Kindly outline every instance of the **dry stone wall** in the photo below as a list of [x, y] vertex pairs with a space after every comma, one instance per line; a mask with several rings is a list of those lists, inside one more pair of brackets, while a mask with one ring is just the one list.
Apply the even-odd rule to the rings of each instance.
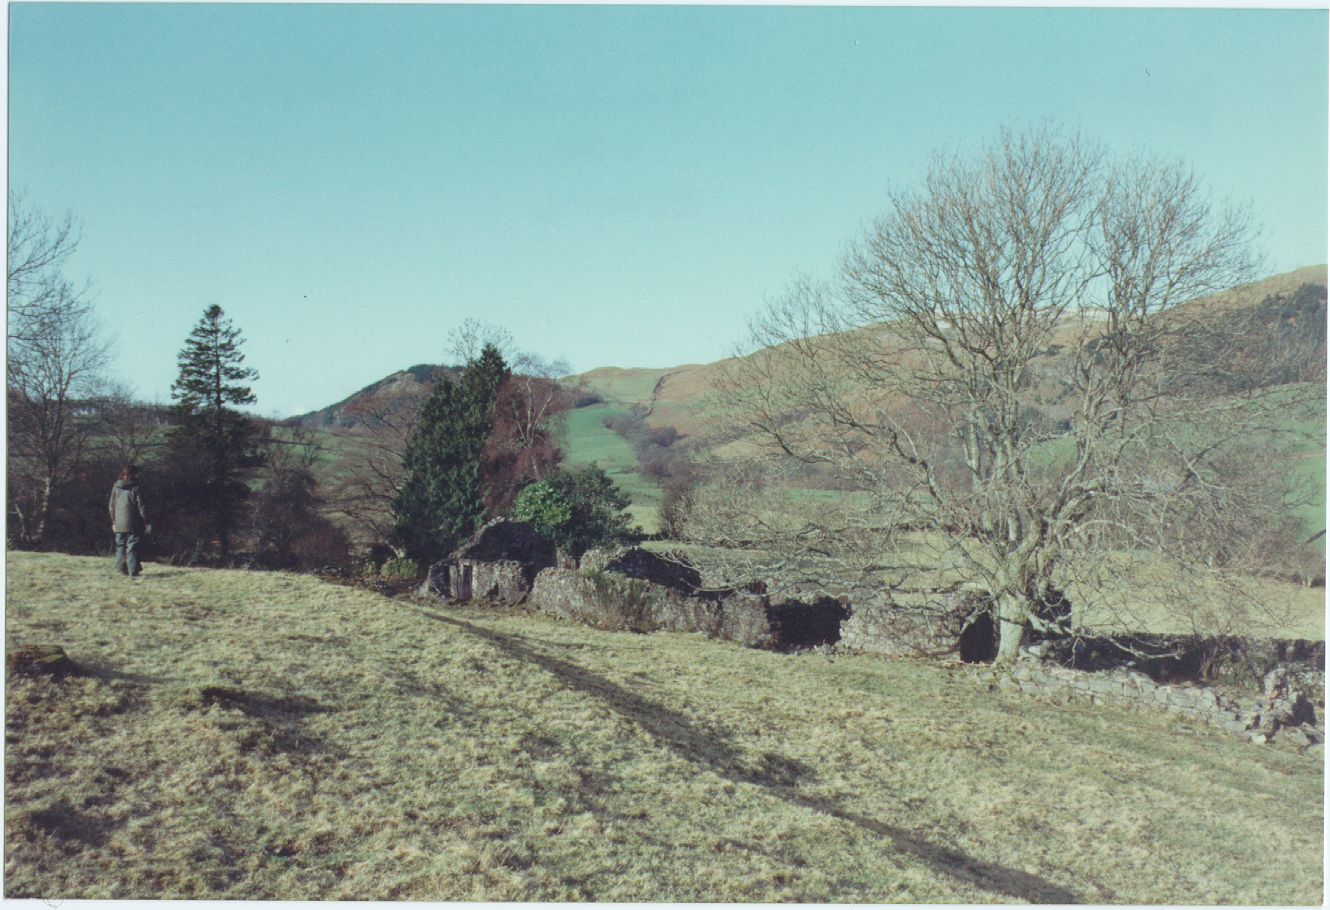
[[751, 647], [776, 649], [836, 642], [840, 635], [840, 623], [848, 613], [841, 604], [825, 599], [809, 604], [787, 602], [772, 604], [758, 586], [743, 590], [706, 588], [697, 570], [682, 559], [633, 547], [612, 550], [593, 550], [583, 555], [579, 570], [545, 569], [535, 579], [529, 603], [542, 612], [601, 628], [644, 632], [655, 631], [696, 632]]
[[[581, 570], [545, 569], [536, 577], [528, 603], [543, 613], [609, 630], [694, 632], [756, 648], [783, 649], [831, 644], [839, 638], [841, 625], [849, 611], [841, 604], [825, 597], [808, 604], [790, 601], [772, 604], [765, 595], [735, 590], [702, 590], [695, 579], [679, 576], [665, 576], [643, 570], [650, 563], [628, 554], [629, 558], [584, 560]], [[649, 580], [643, 575], [676, 583], [675, 587]]]
[[494, 562], [477, 562], [471, 564], [472, 578], [472, 596], [507, 605], [515, 605], [527, 597], [531, 587], [527, 577], [526, 567], [520, 562], [509, 560]]
[[481, 599], [495, 604], [516, 605], [527, 597], [535, 575], [541, 568], [555, 564], [556, 555], [554, 545], [543, 539], [529, 524], [502, 518], [483, 525], [470, 540], [443, 560], [430, 565], [418, 593], [460, 600]]
[[855, 605], [840, 628], [840, 647], [848, 651], [877, 654], [889, 657], [914, 657], [945, 658], [958, 657], [965, 617], [958, 612], [947, 612], [923, 609], [913, 609], [890, 603]]
[[519, 561], [508, 560], [491, 562], [451, 559], [431, 565], [417, 593], [461, 600], [480, 599], [491, 603], [511, 606], [522, 602], [530, 593], [532, 568]]
[[770, 620], [767, 606], [759, 596], [739, 593], [716, 599], [691, 596], [642, 579], [591, 569], [555, 569], [542, 570], [537, 576], [528, 602], [541, 612], [606, 630], [698, 632], [751, 647], [766, 648], [779, 646], [779, 637]]
[[1262, 744], [1277, 738], [1304, 747], [1322, 748], [1325, 727], [1315, 708], [1325, 709], [1324, 672], [1294, 672], [1280, 667], [1265, 676], [1263, 694], [1245, 700], [1207, 686], [1158, 684], [1140, 672], [1123, 669], [1088, 673], [1034, 660], [1023, 660], [1009, 668], [974, 666], [967, 668], [967, 673], [996, 691], [1018, 692], [1057, 704], [1078, 701], [1093, 704], [1112, 704], [1134, 710], [1161, 711], [1185, 716]]

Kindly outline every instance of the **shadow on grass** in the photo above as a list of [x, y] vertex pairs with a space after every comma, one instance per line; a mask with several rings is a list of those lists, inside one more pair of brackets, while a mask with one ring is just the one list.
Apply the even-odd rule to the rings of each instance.
[[424, 616], [450, 625], [488, 642], [509, 655], [541, 667], [569, 687], [590, 694], [652, 735], [659, 743], [689, 761], [709, 766], [727, 780], [759, 786], [786, 803], [839, 819], [891, 840], [895, 847], [910, 854], [930, 868], [980, 888], [1032, 903], [1076, 904], [1082, 900], [1072, 892], [1029, 873], [971, 857], [964, 853], [932, 843], [909, 831], [848, 810], [834, 802], [798, 793], [798, 783], [814, 776], [814, 768], [768, 751], [757, 762], [747, 758], [727, 740], [726, 733], [643, 697], [580, 666], [535, 650], [522, 637], [502, 634], [466, 622], [413, 607]]
[[183, 677], [163, 676], [129, 672], [116, 669], [99, 661], [80, 661], [79, 668], [83, 674], [108, 682], [113, 680], [126, 682], [142, 686], [150, 686], [184, 682]]
[[41, 833], [66, 843], [76, 843], [90, 847], [100, 847], [104, 845], [113, 831], [119, 827], [121, 823], [77, 809], [67, 800], [62, 799], [49, 808], [41, 810], [11, 810], [9, 814], [10, 822], [7, 833], [7, 840], [11, 837], [31, 839], [35, 833]]
[[258, 723], [258, 728], [238, 731], [241, 748], [247, 750], [260, 748], [272, 752], [310, 756], [321, 753], [336, 755], [342, 754], [329, 749], [327, 742], [307, 729], [303, 719], [309, 715], [330, 713], [334, 710], [304, 696], [274, 695], [224, 686], [208, 686], [198, 689], [190, 689], [181, 694], [180, 707], [186, 711], [205, 711], [215, 706], [225, 711], [236, 712]]
[[133, 581], [140, 583], [145, 580], [151, 580], [180, 577], [190, 574], [189, 570], [176, 567], [160, 567], [156, 564], [150, 563], [144, 563], [140, 576]]
[[311, 699], [301, 696], [272, 695], [222, 686], [207, 686], [198, 690], [197, 698], [204, 706], [217, 704], [234, 709], [248, 716], [263, 719], [283, 719], [321, 713], [329, 713], [332, 709], [323, 706]]

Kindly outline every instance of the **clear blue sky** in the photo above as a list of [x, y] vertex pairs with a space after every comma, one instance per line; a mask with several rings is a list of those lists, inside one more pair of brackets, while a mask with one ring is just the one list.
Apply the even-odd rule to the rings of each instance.
[[247, 363], [260, 371], [257, 412], [282, 416], [326, 405], [399, 368], [443, 359], [447, 333], [468, 316], [508, 327], [521, 347], [570, 360], [577, 372], [600, 366], [662, 366], [719, 359], [743, 338], [745, 321], [797, 272], [831, 275], [844, 245], [881, 209], [886, 190], [915, 182], [935, 149], [972, 151], [1004, 126], [1055, 120], [1120, 148], [1189, 159], [1217, 191], [1251, 202], [1264, 226], [1271, 273], [1326, 261], [1327, 19], [1326, 11], [633, 7], [134, 5], [12, 3], [9, 7], [9, 178], [45, 211], [81, 218], [84, 238], [72, 270], [93, 280], [102, 316], [120, 339], [115, 371], [148, 400], [168, 401], [177, 350], [207, 305], [219, 303], [247, 336]]

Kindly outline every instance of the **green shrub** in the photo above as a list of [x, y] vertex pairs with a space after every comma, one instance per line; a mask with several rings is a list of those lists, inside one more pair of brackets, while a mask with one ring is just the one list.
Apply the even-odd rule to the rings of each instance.
[[380, 576], [387, 578], [415, 578], [421, 574], [417, 563], [412, 559], [405, 557], [393, 557], [385, 562], [380, 570]]
[[631, 540], [637, 532], [630, 525], [626, 510], [629, 500], [597, 464], [571, 469], [561, 469], [540, 482], [528, 486], [519, 493], [512, 510], [513, 517], [532, 525], [537, 532], [574, 557], [578, 557], [592, 547], [610, 546]]
[[558, 534], [572, 519], [572, 506], [565, 494], [547, 481], [532, 484], [526, 487], [518, 494], [512, 510], [515, 517], [531, 524], [537, 532], [548, 539], [554, 540]]

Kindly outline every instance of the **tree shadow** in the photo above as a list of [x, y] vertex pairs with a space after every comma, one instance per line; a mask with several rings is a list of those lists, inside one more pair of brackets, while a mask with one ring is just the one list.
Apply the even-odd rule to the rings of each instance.
[[304, 696], [271, 694], [225, 686], [206, 686], [183, 693], [180, 705], [184, 711], [205, 711], [213, 707], [240, 714], [257, 723], [257, 728], [240, 732], [242, 749], [264, 749], [271, 752], [311, 756], [320, 753], [341, 756], [340, 750], [332, 750], [323, 737], [313, 734], [305, 725], [305, 718], [311, 715], [329, 713], [335, 710]]
[[642, 727], [664, 746], [689, 761], [709, 765], [728, 779], [772, 786], [791, 786], [814, 772], [807, 766], [772, 753], [764, 753], [759, 760], [753, 761], [729, 744], [721, 732], [639, 695], [578, 665], [534, 650], [522, 637], [505, 635], [461, 621], [420, 610], [423, 615], [457, 627], [488, 642], [514, 657], [540, 666], [568, 686], [598, 698], [618, 713]]
[[248, 716], [260, 719], [300, 717], [312, 714], [329, 713], [333, 710], [307, 697], [291, 695], [274, 695], [224, 686], [205, 686], [198, 690], [198, 700], [204, 706], [219, 705], [236, 710]]
[[122, 826], [123, 822], [83, 811], [66, 799], [61, 799], [50, 807], [40, 810], [23, 810], [12, 812], [13, 828], [12, 834], [24, 838], [30, 837], [32, 833], [39, 832], [65, 843], [75, 843], [89, 847], [102, 847], [115, 830]]
[[1034, 903], [1057, 904], [1081, 903], [1081, 898], [1066, 889], [1024, 871], [973, 858], [960, 851], [934, 844], [914, 833], [850, 811], [832, 801], [802, 794], [797, 789], [800, 782], [815, 777], [813, 767], [768, 751], [754, 762], [728, 741], [725, 732], [645, 698], [577, 665], [534, 649], [520, 636], [507, 635], [418, 608], [411, 608], [427, 617], [450, 625], [491, 644], [508, 655], [539, 666], [569, 687], [593, 696], [646, 731], [663, 746], [691, 762], [707, 765], [727, 780], [759, 786], [786, 803], [842, 820], [885, 838], [932, 869], [979, 888]]
[[149, 686], [185, 682], [183, 677], [161, 676], [129, 672], [116, 669], [99, 661], [80, 661], [78, 665], [83, 674], [107, 682], [114, 681], [122, 681], [141, 686]]
[[459, 720], [465, 720], [470, 713], [465, 702], [440, 683], [422, 680], [418, 674], [405, 669], [395, 669], [385, 672], [385, 677], [397, 693], [410, 697], [425, 698], [442, 708], [448, 715]]

